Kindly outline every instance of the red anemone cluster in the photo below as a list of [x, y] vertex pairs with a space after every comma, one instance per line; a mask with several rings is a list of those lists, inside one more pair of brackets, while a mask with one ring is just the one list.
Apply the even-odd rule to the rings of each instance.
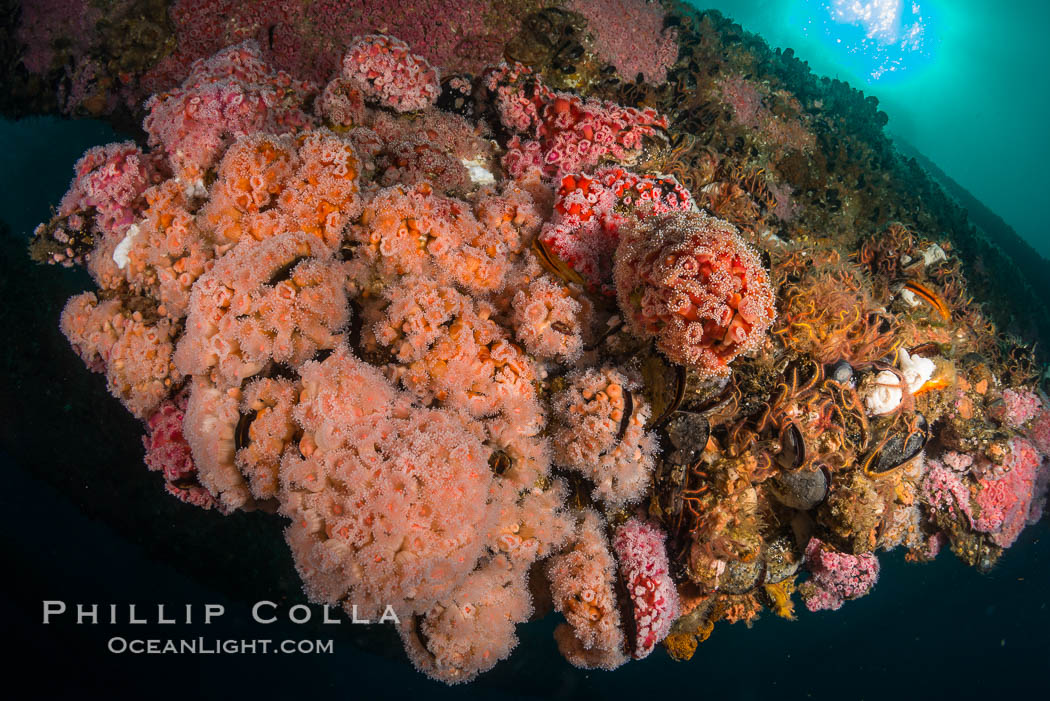
[[658, 346], [672, 361], [691, 366], [703, 376], [715, 377], [728, 375], [730, 362], [737, 356], [754, 350], [762, 343], [775, 316], [775, 295], [768, 276], [757, 255], [740, 237], [732, 225], [701, 213], [676, 213], [646, 218], [627, 230], [616, 252], [614, 276], [620, 306], [633, 330], [643, 337], [656, 337]]

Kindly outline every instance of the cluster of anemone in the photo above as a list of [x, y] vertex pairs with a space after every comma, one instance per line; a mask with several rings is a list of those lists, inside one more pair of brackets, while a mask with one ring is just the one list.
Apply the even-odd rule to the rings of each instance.
[[554, 263], [566, 266], [589, 287], [610, 295], [615, 294], [612, 276], [613, 257], [620, 240], [620, 230], [645, 217], [677, 211], [697, 211], [689, 192], [672, 177], [640, 175], [615, 166], [597, 169], [593, 174], [568, 174], [561, 177], [555, 196], [552, 218], [544, 226], [538, 239], [543, 251]]
[[647, 657], [659, 642], [665, 638], [680, 612], [680, 604], [678, 594], [670, 574], [670, 566], [664, 545], [664, 534], [659, 527], [637, 518], [632, 518], [619, 526], [614, 533], [613, 546], [624, 572], [625, 587], [632, 603], [633, 615], [636, 623], [634, 645], [632, 656], [637, 659]]
[[[125, 231], [133, 225], [136, 210], [141, 207], [144, 194], [157, 176], [155, 160], [146, 155], [131, 141], [90, 148], [74, 165], [75, 177], [63, 199], [52, 222], [38, 226], [35, 233], [38, 247], [34, 253], [39, 259], [67, 266], [87, 263], [99, 239], [106, 240], [111, 247], [116, 245]], [[86, 210], [94, 213], [89, 218], [82, 215]]]
[[146, 422], [146, 434], [143, 439], [145, 453], [144, 460], [148, 468], [163, 474], [166, 491], [182, 501], [207, 509], [217, 506], [216, 500], [208, 490], [200, 485], [191, 450], [183, 434], [183, 424], [186, 406], [186, 394], [182, 393], [161, 403]]
[[485, 85], [493, 93], [503, 126], [515, 134], [508, 143], [503, 162], [509, 174], [518, 178], [534, 168], [551, 177], [592, 169], [606, 156], [619, 161], [628, 161], [640, 154], [645, 137], [658, 137], [660, 130], [667, 127], [667, 119], [650, 108], [636, 109], [596, 100], [586, 100], [572, 94], [554, 91], [537, 78], [528, 67], [521, 64], [502, 64], [486, 74]]
[[863, 553], [856, 555], [840, 552], [828, 547], [817, 538], [812, 538], [806, 548], [806, 564], [815, 577], [803, 584], [802, 595], [809, 611], [834, 610], [840, 608], [845, 600], [861, 597], [868, 593], [877, 581], [880, 567], [878, 559], [872, 553]]
[[565, 615], [566, 623], [560, 624], [554, 633], [559, 649], [568, 660], [579, 667], [613, 669], [626, 662], [625, 643], [616, 591], [612, 583], [616, 564], [597, 511], [589, 510], [582, 514], [572, 546], [549, 560], [547, 571], [554, 608]]
[[[640, 502], [650, 483], [657, 443], [645, 426], [652, 413], [631, 372], [612, 365], [588, 369], [584, 345], [614, 314], [582, 285], [547, 270], [535, 244], [555, 197], [546, 175], [502, 179], [485, 127], [435, 109], [436, 72], [394, 38], [370, 36], [353, 43], [338, 74], [323, 89], [272, 70], [251, 43], [231, 48], [195, 64], [181, 87], [151, 100], [146, 125], [152, 151], [124, 143], [93, 150], [81, 161], [57, 222], [78, 216], [95, 243], [82, 257], [100, 290], [73, 297], [62, 314], [61, 327], [89, 368], [106, 374], [110, 391], [146, 424], [146, 465], [162, 474], [166, 489], [185, 502], [223, 512], [261, 508], [288, 519], [286, 538], [309, 598], [317, 603], [354, 605], [370, 618], [393, 613], [410, 659], [427, 674], [448, 682], [467, 681], [508, 655], [517, 642], [515, 626], [529, 618], [541, 560], [576, 637], [556, 636], [567, 656], [579, 664], [611, 666], [648, 653], [667, 632], [676, 606], [668, 568], [653, 573], [648, 557], [665, 564], [663, 532], [654, 524], [608, 545], [613, 510]], [[595, 176], [612, 195], [603, 214], [633, 199], [689, 206], [689, 196], [672, 182], [619, 169]], [[574, 512], [569, 495], [580, 490], [552, 472], [554, 466], [580, 473], [607, 511]], [[626, 572], [636, 592], [637, 620], [619, 618], [618, 581]], [[573, 602], [590, 596], [606, 617], [588, 633]], [[598, 566], [583, 579], [558, 575], [578, 555]], [[557, 398], [544, 391], [546, 377], [567, 373], [574, 379]], [[638, 135], [624, 122], [614, 152], [636, 148]], [[656, 119], [606, 104], [603, 119]], [[617, 213], [616, 225], [629, 226], [632, 217]]]
[[[659, 111], [556, 90], [528, 66], [506, 63], [441, 83], [421, 43], [372, 34], [355, 39], [327, 75], [281, 72], [268, 59], [282, 55], [281, 29], [266, 51], [250, 41], [194, 62], [181, 84], [147, 102], [147, 147], [119, 143], [87, 152], [54, 219], [38, 229], [34, 252], [51, 263], [85, 264], [99, 290], [71, 298], [59, 322], [75, 351], [145, 426], [146, 462], [174, 497], [225, 513], [256, 508], [287, 520], [286, 539], [309, 599], [373, 617], [394, 615], [408, 657], [424, 674], [449, 683], [469, 681], [511, 654], [521, 625], [550, 602], [564, 619], [553, 635], [563, 656], [578, 667], [610, 669], [651, 653], [662, 640], [676, 659], [688, 658], [718, 620], [752, 622], [765, 607], [789, 619], [796, 590], [811, 611], [833, 609], [870, 592], [879, 572], [876, 550], [907, 549], [909, 559], [931, 560], [945, 544], [971, 564], [991, 564], [1040, 513], [1050, 474], [1050, 417], [1039, 394], [980, 358], [989, 333], [950, 322], [969, 313], [956, 259], [892, 224], [881, 245], [865, 239], [852, 262], [803, 237], [789, 242], [756, 225], [757, 199], [771, 209], [792, 187], [710, 148], [705, 190], [694, 192], [650, 164], [685, 143]], [[792, 152], [813, 149], [812, 134], [779, 113], [798, 105], [731, 73], [714, 85], [737, 117]], [[651, 35], [667, 40], [658, 8], [633, 5]], [[653, 77], [671, 65], [670, 41], [641, 72]], [[802, 193], [788, 220], [812, 215]], [[471, 108], [447, 112], [449, 89]], [[604, 26], [596, 45], [616, 43]]]
[[264, 239], [281, 230], [296, 229], [315, 235], [333, 244], [338, 241], [347, 222], [359, 213], [361, 208], [358, 183], [360, 165], [352, 144], [323, 129], [281, 138], [266, 134], [252, 135], [240, 140], [226, 151], [217, 169], [219, 188], [214, 188], [203, 215], [206, 224], [222, 239], [233, 242], [245, 237]]
[[165, 318], [154, 324], [148, 323], [140, 312], [130, 310], [114, 298], [100, 300], [95, 293], [85, 292], [71, 298], [62, 312], [60, 327], [77, 353], [89, 368], [105, 373], [110, 392], [122, 401], [131, 413], [140, 418], [148, 417], [172, 390], [180, 376], [172, 361], [174, 327]]
[[539, 277], [526, 288], [517, 291], [512, 301], [513, 315], [512, 323], [517, 337], [529, 353], [542, 358], [555, 358], [565, 362], [575, 360], [582, 352], [584, 332], [587, 320], [583, 313], [584, 305], [575, 297], [571, 288], [548, 277]]
[[734, 227], [705, 215], [669, 214], [645, 218], [626, 235], [617, 248], [614, 274], [619, 303], [634, 331], [644, 337], [654, 337], [659, 348], [673, 361], [692, 366], [708, 376], [726, 376], [729, 372], [729, 363], [740, 354], [754, 351], [764, 340], [775, 315], [775, 294], [756, 252], [742, 240]]
[[595, 486], [593, 494], [594, 498], [613, 506], [637, 502], [645, 492], [653, 466], [653, 456], [656, 447], [653, 435], [644, 430], [650, 411], [648, 404], [637, 391], [640, 385], [615, 369], [606, 367], [591, 369], [572, 376], [568, 387], [554, 398], [553, 405], [557, 427], [554, 433], [555, 459], [557, 463], [587, 476]]
[[273, 72], [263, 60], [255, 42], [246, 42], [194, 63], [187, 78], [175, 90], [152, 97], [146, 106], [148, 114], [143, 126], [149, 136], [149, 144], [167, 155], [174, 171], [187, 187], [202, 188], [204, 174], [231, 143], [239, 137], [258, 132], [284, 133], [310, 124], [314, 120], [301, 109], [303, 101], [317, 89], [313, 84], [295, 79], [283, 72]]
[[349, 48], [343, 60], [342, 67], [343, 77], [361, 85], [367, 96], [400, 112], [422, 109], [433, 103], [440, 93], [437, 71], [423, 57], [412, 53], [407, 44], [395, 38], [382, 35], [368, 35], [357, 39]]

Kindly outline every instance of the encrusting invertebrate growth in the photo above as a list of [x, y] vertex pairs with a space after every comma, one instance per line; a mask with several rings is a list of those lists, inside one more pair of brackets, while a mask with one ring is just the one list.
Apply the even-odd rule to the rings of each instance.
[[[939, 210], [939, 220], [902, 183], [881, 132], [850, 127], [877, 121], [877, 110], [840, 84], [819, 83], [787, 55], [728, 40], [731, 24], [678, 3], [628, 0], [529, 7], [521, 18], [442, 2], [450, 17], [425, 32], [379, 12], [370, 25], [334, 9], [274, 25], [258, 9], [232, 8], [236, 21], [201, 24], [215, 8], [172, 12], [177, 50], [117, 82], [128, 105], [143, 103], [143, 139], [92, 148], [76, 163], [69, 191], [30, 244], [38, 261], [86, 268], [97, 288], [71, 297], [57, 321], [75, 352], [144, 427], [145, 460], [168, 492], [190, 505], [226, 513], [258, 509], [281, 522], [308, 599], [376, 618], [389, 608], [409, 659], [423, 674], [451, 684], [470, 681], [511, 655], [525, 621], [553, 610], [556, 646], [573, 666], [611, 669], [662, 651], [686, 661], [723, 622], [751, 624], [766, 612], [788, 620], [838, 608], [877, 589], [880, 553], [901, 547], [910, 561], [931, 561], [944, 548], [986, 572], [1041, 514], [1050, 477], [1050, 409], [1030, 340], [1008, 334], [998, 308], [1043, 309], [979, 271], [970, 230]], [[275, 36], [228, 36], [227, 27], [276, 26]], [[767, 81], [755, 75], [766, 64], [781, 66]], [[68, 94], [83, 110], [99, 101]]]

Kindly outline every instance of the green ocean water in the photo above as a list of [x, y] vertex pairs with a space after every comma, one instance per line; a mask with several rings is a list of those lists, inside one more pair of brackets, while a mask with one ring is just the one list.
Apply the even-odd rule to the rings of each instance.
[[[695, 7], [718, 10], [775, 47], [790, 48], [818, 74], [839, 78], [877, 98], [890, 119], [886, 129], [892, 138], [912, 145], [999, 215], [1045, 258], [1050, 258], [1050, 226], [1043, 208], [1050, 160], [1050, 134], [1045, 126], [1050, 115], [1050, 80], [1047, 76], [1046, 38], [1050, 30], [1050, 3], [1038, 0], [708, 0], [690, 0]], [[896, 46], [862, 46], [861, 39], [878, 27], [877, 17], [896, 11]], [[872, 12], [872, 23], [835, 22], [834, 10], [860, 7]], [[909, 51], [899, 49], [909, 27], [920, 24], [923, 32], [921, 49]], [[901, 70], [886, 72], [875, 80], [871, 74], [899, 56]]]
[[[268, 595], [285, 605], [302, 599], [276, 522], [247, 514], [227, 519], [177, 503], [163, 494], [159, 477], [142, 468], [138, 426], [107, 393], [100, 375], [89, 375], [56, 330], [58, 310], [69, 295], [88, 286], [84, 272], [32, 266], [25, 254], [26, 236], [65, 192], [74, 160], [89, 146], [123, 138], [99, 122], [34, 119], [0, 125], [0, 216], [3, 220], [0, 325], [0, 465], [7, 479], [0, 496], [6, 569], [2, 614], [16, 643], [4, 663], [12, 672], [50, 665], [55, 672], [31, 678], [41, 698], [93, 698], [149, 689], [153, 698], [222, 697], [299, 698], [307, 687], [334, 699], [385, 698], [446, 698], [757, 699], [1010, 698], [1045, 694], [1046, 663], [1050, 658], [1050, 524], [1046, 519], [1025, 531], [991, 574], [981, 575], [946, 553], [931, 565], [908, 565], [898, 553], [882, 556], [882, 578], [871, 594], [833, 613], [801, 614], [795, 623], [766, 616], [752, 627], [720, 625], [690, 663], [676, 664], [660, 653], [612, 673], [579, 671], [561, 660], [551, 639], [554, 617], [520, 628], [521, 643], [512, 658], [468, 687], [448, 688], [413, 672], [386, 631], [368, 632], [279, 624], [271, 635], [335, 639], [332, 656], [274, 657], [121, 658], [103, 653], [113, 629], [67, 626], [43, 629], [38, 619], [43, 599], [119, 602], [225, 603], [231, 614], [221, 626], [195, 629], [202, 635], [251, 638], [259, 633], [243, 614], [255, 599]], [[1044, 254], [1050, 249], [1035, 203], [1041, 203], [1039, 165], [1049, 153], [1039, 117], [1048, 114], [1047, 86], [1040, 84], [1019, 38], [1035, 39], [1039, 19], [1046, 30], [1049, 10], [1034, 2], [1005, 6], [961, 1], [932, 16], [948, 41], [914, 71], [866, 85], [890, 116], [890, 129], [925, 153], [989, 205]], [[814, 39], [811, 56], [785, 11], [799, 3], [750, 2], [712, 4], [777, 45], [791, 46], [817, 70], [862, 85], [865, 73]], [[938, 65], [948, 45], [957, 47], [957, 63]], [[952, 96], [965, 93], [977, 109], [967, 113]], [[1011, 21], [1019, 45], [1010, 64]], [[956, 82], [961, 74], [981, 77], [968, 86]], [[1014, 6], [1031, 5], [1032, 14], [1015, 14]], [[999, 118], [1012, 128], [991, 129]], [[1000, 38], [981, 44], [975, 35]]]

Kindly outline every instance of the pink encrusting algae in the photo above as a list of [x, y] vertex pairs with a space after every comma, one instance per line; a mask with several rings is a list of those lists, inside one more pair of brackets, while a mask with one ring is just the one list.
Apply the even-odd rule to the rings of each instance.
[[570, 7], [587, 18], [589, 26], [595, 30], [595, 42], [598, 53], [608, 60], [625, 80], [634, 81], [639, 74], [649, 83], [658, 84], [665, 82], [668, 69], [678, 57], [677, 31], [673, 28], [665, 29], [665, 13], [660, 4], [655, 2], [647, 3], [624, 0], [571, 0]]

